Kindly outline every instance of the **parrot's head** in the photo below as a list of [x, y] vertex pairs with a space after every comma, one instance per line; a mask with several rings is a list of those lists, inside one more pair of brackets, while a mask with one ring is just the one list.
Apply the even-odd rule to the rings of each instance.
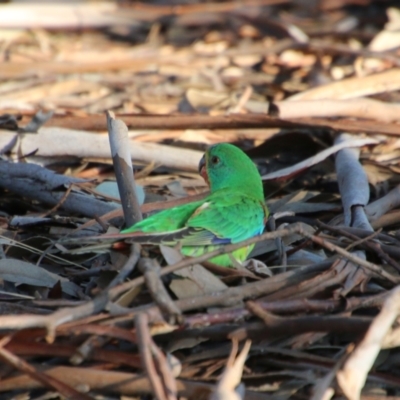
[[221, 189], [231, 189], [237, 191], [243, 192], [262, 201], [264, 197], [262, 183], [260, 175], [255, 165], [249, 157], [239, 148], [229, 143], [219, 143], [208, 148], [208, 149], [200, 161], [199, 166], [199, 173], [210, 187], [211, 192]]

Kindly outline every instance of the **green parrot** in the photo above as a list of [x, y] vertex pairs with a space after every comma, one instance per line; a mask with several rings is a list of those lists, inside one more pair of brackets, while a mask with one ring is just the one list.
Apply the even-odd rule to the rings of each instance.
[[[195, 257], [217, 249], [226, 244], [236, 243], [261, 234], [264, 228], [268, 214], [268, 210], [264, 203], [263, 186], [258, 170], [250, 158], [236, 146], [226, 143], [221, 143], [212, 146], [208, 149], [198, 165], [200, 174], [210, 186], [210, 195], [202, 200], [168, 209], [147, 218], [122, 231], [121, 234], [128, 234], [132, 241], [148, 244], [160, 244], [177, 247], [183, 255]], [[210, 261], [220, 266], [227, 267], [235, 267], [237, 262], [241, 264], [246, 260], [254, 245], [250, 245], [234, 251], [230, 254], [225, 254], [214, 257]]]

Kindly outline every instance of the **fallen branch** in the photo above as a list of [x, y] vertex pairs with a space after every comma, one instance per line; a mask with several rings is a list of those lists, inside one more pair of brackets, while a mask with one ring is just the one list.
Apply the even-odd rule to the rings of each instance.
[[[13, 146], [12, 151], [19, 156], [32, 155], [52, 159], [65, 158], [65, 157], [73, 159], [79, 158], [84, 159], [103, 159], [110, 160], [111, 158], [108, 135], [99, 133], [94, 133], [69, 129], [44, 127], [39, 130], [37, 134], [27, 134], [19, 138], [21, 143]], [[198, 151], [153, 143], [147, 143], [130, 140], [130, 145], [129, 150], [132, 156], [133, 161], [145, 163], [155, 162], [155, 163], [180, 170], [197, 171], [199, 162], [203, 154], [201, 151]], [[0, 131], [0, 148], [6, 147], [15, 140], [16, 133], [8, 131]], [[102, 115], [102, 128], [106, 129], [104, 118]]]
[[118, 208], [118, 206], [114, 204], [100, 200], [92, 196], [76, 190], [71, 190], [69, 194], [65, 196], [70, 185], [84, 183], [86, 180], [79, 179], [57, 174], [47, 169], [34, 164], [24, 163], [18, 163], [0, 162], [0, 187], [8, 190], [20, 196], [34, 200], [53, 206], [59, 205], [60, 208], [69, 213], [81, 215], [92, 218], [105, 214]]

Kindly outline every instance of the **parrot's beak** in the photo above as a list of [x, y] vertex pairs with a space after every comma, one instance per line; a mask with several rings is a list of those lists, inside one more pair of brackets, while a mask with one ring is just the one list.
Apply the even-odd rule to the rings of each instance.
[[200, 175], [201, 175], [207, 184], [208, 185], [209, 185], [208, 176], [206, 168], [206, 159], [204, 154], [199, 163], [199, 165], [198, 170]]
[[198, 170], [199, 174], [202, 175], [202, 169], [205, 168], [206, 161], [205, 160], [205, 156], [204, 154], [199, 163]]

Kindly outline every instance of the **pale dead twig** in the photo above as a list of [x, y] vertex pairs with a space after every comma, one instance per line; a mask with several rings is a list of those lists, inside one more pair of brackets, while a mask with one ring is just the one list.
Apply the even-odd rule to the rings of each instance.
[[165, 357], [162, 361], [163, 366], [161, 375], [157, 370], [153, 357], [158, 357], [158, 361], [160, 361], [160, 352], [150, 336], [150, 332], [148, 326], [148, 320], [147, 315], [143, 313], [140, 313], [135, 316], [135, 324], [139, 350], [141, 356], [143, 367], [150, 382], [154, 395], [157, 400], [173, 400], [177, 398], [177, 394], [176, 383], [171, 372], [166, 365]]
[[226, 367], [218, 383], [216, 388], [210, 396], [210, 400], [241, 400], [244, 396], [244, 388], [242, 384], [240, 384], [244, 364], [251, 347], [251, 340], [246, 340], [246, 341], [239, 355], [236, 357], [238, 350], [238, 341], [234, 337], [232, 340], [232, 350], [228, 359]]
[[[330, 99], [320, 100], [298, 100], [295, 102], [286, 100], [273, 103], [279, 108], [279, 117], [283, 119], [312, 118], [327, 118], [331, 117], [366, 118], [384, 122], [394, 122], [400, 120], [400, 104], [388, 103], [367, 98], [357, 98], [359, 99], [341, 100], [334, 100]], [[245, 104], [245, 108], [249, 111], [257, 113], [268, 113], [270, 103], [251, 100]]]
[[400, 287], [394, 288], [391, 294], [386, 300], [380, 313], [375, 318], [363, 339], [355, 348], [342, 368], [337, 374], [338, 383], [345, 394], [350, 400], [356, 400], [360, 399], [360, 394], [361, 390], [364, 385], [367, 378], [368, 372], [371, 368], [384, 342], [385, 337], [390, 330], [392, 325], [400, 313]]
[[341, 150], [346, 149], [350, 147], [361, 147], [370, 144], [376, 144], [379, 142], [377, 140], [369, 138], [364, 139], [355, 139], [350, 141], [344, 142], [339, 143], [324, 150], [312, 157], [306, 159], [290, 167], [284, 168], [275, 172], [270, 173], [262, 176], [263, 181], [272, 180], [287, 179], [298, 174], [302, 172], [306, 169], [324, 160], [333, 154]]
[[332, 382], [334, 382], [336, 375], [338, 371], [342, 366], [345, 360], [346, 354], [339, 359], [334, 366], [326, 375], [321, 378], [317, 380], [316, 384], [314, 386], [313, 395], [310, 400], [330, 400], [333, 396], [335, 392], [332, 386], [333, 386]]
[[102, 347], [109, 342], [109, 338], [105, 336], [101, 336], [91, 335], [76, 349], [75, 348], [72, 354], [69, 358], [69, 362], [73, 365], [79, 365], [91, 358], [91, 357], [98, 349]]
[[400, 68], [394, 68], [383, 72], [363, 77], [354, 77], [331, 83], [307, 90], [294, 95], [286, 99], [289, 101], [326, 99], [348, 99], [370, 95], [385, 92], [394, 91], [400, 89]]
[[253, 89], [252, 86], [246, 86], [246, 87], [242, 94], [237, 103], [232, 109], [230, 112], [233, 113], [240, 113], [245, 106], [248, 101], [253, 93]]

